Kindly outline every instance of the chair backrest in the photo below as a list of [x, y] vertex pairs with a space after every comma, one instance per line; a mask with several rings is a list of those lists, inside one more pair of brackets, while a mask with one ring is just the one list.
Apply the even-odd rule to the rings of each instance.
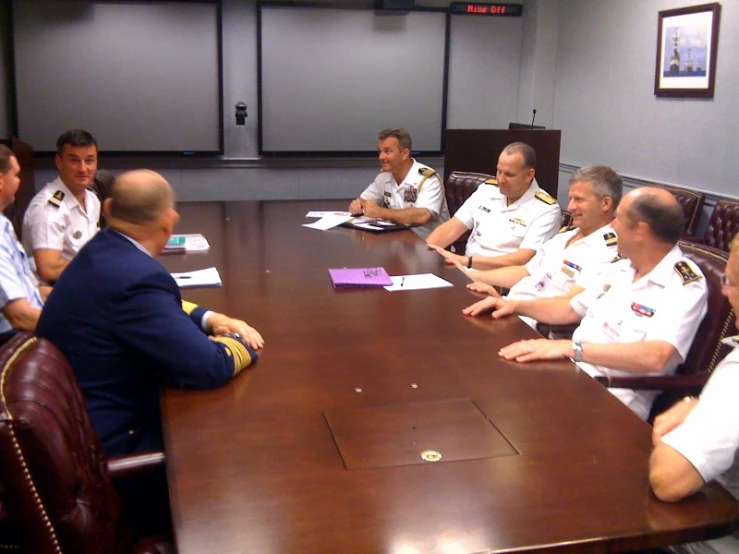
[[561, 230], [569, 228], [572, 222], [572, 213], [566, 210], [562, 210], [561, 219], [561, 223], [560, 232]]
[[[489, 174], [470, 172], [453, 171], [449, 176], [445, 184], [445, 194], [450, 216], [452, 216], [477, 189], [482, 183], [495, 176]], [[455, 252], [463, 253], [469, 234], [470, 233], [466, 233], [453, 244]]]
[[13, 552], [13, 554], [21, 554], [22, 551], [17, 537], [15, 531], [14, 523], [10, 521], [8, 514], [1, 500], [0, 502], [0, 552]]
[[2, 496], [24, 550], [38, 554], [70, 552], [87, 554], [117, 552], [130, 547], [119, 530], [120, 500], [107, 475], [107, 467], [101, 444], [91, 426], [80, 389], [68, 364], [59, 351], [49, 342], [22, 332], [0, 349], [0, 480], [3, 486]]
[[728, 253], [702, 245], [680, 240], [679, 245], [685, 255], [699, 266], [706, 279], [708, 288], [708, 303], [707, 314], [699, 327], [695, 339], [684, 363], [678, 368], [677, 373], [681, 374], [710, 373], [723, 358], [727, 355], [731, 348], [721, 344], [721, 340], [733, 334], [735, 323], [735, 316], [728, 300], [721, 292], [721, 276], [725, 270]]
[[669, 191], [676, 199], [683, 209], [685, 220], [683, 230], [683, 235], [694, 235], [702, 214], [702, 210], [705, 200], [705, 195], [695, 191], [669, 185], [657, 184], [656, 186]]
[[728, 252], [729, 245], [734, 236], [739, 232], [739, 201], [729, 200], [719, 200], [716, 204], [710, 216], [709, 223], [702, 240], [703, 244]]

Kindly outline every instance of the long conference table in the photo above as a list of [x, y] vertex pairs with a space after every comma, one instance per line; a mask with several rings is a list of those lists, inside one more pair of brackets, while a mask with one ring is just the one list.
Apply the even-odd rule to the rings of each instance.
[[[502, 361], [496, 353], [504, 344], [537, 335], [515, 317], [494, 321], [489, 317], [467, 318], [460, 311], [477, 298], [465, 290], [466, 276], [449, 267], [410, 230], [379, 234], [338, 227], [324, 232], [303, 227], [309, 210], [346, 209], [345, 201], [262, 201], [181, 204], [179, 232], [203, 232], [212, 247], [207, 254], [172, 255], [160, 258], [172, 272], [217, 266], [224, 287], [186, 290], [182, 297], [246, 320], [261, 332], [267, 344], [258, 363], [218, 391], [167, 390], [162, 394], [168, 478], [176, 543], [180, 554], [224, 553], [462, 553], [528, 551], [613, 552], [692, 541], [723, 535], [733, 530], [739, 512], [735, 499], [715, 483], [679, 504], [662, 503], [650, 491], [647, 472], [651, 428], [569, 361], [523, 364]], [[378, 289], [332, 289], [327, 268], [383, 266], [391, 276], [432, 272], [455, 285], [448, 288], [395, 292]]]

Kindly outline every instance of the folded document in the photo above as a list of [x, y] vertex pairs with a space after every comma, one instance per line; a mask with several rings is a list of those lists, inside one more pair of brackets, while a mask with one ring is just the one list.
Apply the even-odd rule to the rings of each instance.
[[206, 287], [217, 286], [222, 286], [222, 281], [219, 272], [214, 266], [206, 269], [181, 273], [171, 273], [180, 288]]

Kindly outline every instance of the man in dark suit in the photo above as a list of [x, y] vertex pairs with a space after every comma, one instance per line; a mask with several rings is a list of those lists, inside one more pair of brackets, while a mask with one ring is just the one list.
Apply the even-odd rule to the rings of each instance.
[[[152, 171], [138, 170], [122, 174], [104, 205], [108, 229], [97, 234], [75, 257], [60, 278], [41, 315], [37, 330], [38, 336], [49, 339], [63, 353], [73, 369], [84, 395], [91, 420], [108, 456], [163, 449], [158, 392], [162, 384], [201, 389], [220, 387], [257, 358], [255, 350], [264, 346], [260, 334], [244, 322], [181, 301], [180, 292], [172, 276], [154, 257], [163, 250], [179, 217], [175, 210], [173, 192], [164, 178]], [[216, 335], [213, 341], [207, 335]]]
[[[63, 272], [42, 312], [36, 330], [38, 336], [49, 340], [66, 356], [83, 392], [90, 418], [108, 456], [163, 449], [158, 389], [164, 384], [203, 389], [220, 387], [258, 358], [255, 350], [264, 346], [260, 334], [244, 322], [182, 301], [175, 280], [154, 257], [163, 250], [179, 218], [174, 206], [174, 193], [161, 175], [151, 171], [137, 170], [121, 175], [103, 206], [109, 228], [99, 233], [84, 246]], [[163, 470], [148, 475], [126, 478], [115, 482], [134, 539], [168, 531], [170, 523], [166, 475]]]

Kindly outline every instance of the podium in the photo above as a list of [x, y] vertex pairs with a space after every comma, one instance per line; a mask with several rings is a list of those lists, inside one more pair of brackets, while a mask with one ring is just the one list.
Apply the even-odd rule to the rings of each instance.
[[518, 130], [446, 129], [444, 136], [444, 177], [445, 183], [452, 171], [462, 171], [486, 173], [495, 176], [498, 158], [504, 147], [513, 142], [523, 142], [529, 144], [535, 151], [537, 155], [536, 179], [541, 187], [557, 199], [561, 134], [561, 130], [536, 130], [524, 129]]

